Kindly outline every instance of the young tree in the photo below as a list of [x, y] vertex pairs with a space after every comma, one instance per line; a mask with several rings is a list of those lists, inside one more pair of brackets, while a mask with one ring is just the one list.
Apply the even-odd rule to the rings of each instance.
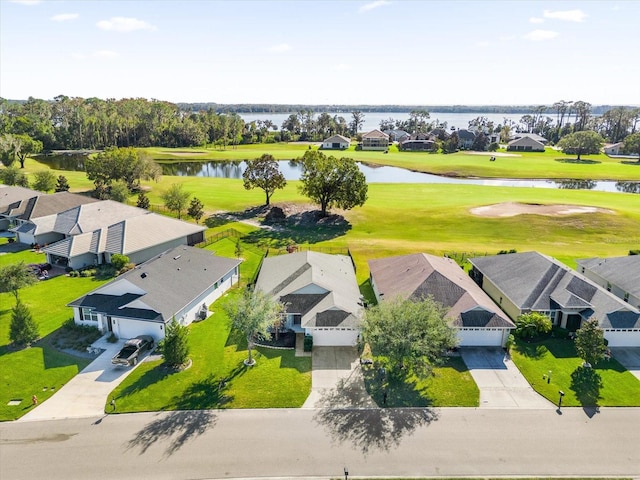
[[266, 205], [270, 205], [270, 199], [276, 189], [283, 189], [286, 185], [286, 180], [284, 176], [280, 171], [277, 162], [273, 156], [269, 154], [263, 154], [262, 156], [254, 160], [247, 162], [247, 166], [243, 174], [244, 184], [244, 188], [248, 190], [258, 187], [263, 190], [266, 196]]
[[624, 138], [624, 148], [625, 152], [638, 155], [638, 162], [640, 162], [640, 132], [636, 132], [638, 133], [633, 133]]
[[70, 187], [67, 179], [64, 175], [60, 175], [57, 179], [57, 182], [55, 186], [55, 192], [62, 192], [69, 191]]
[[593, 131], [578, 131], [562, 138], [557, 145], [565, 154], [577, 154], [577, 160], [580, 160], [581, 155], [599, 154], [604, 143], [604, 139], [597, 133]]
[[202, 202], [198, 198], [194, 197], [191, 201], [188, 209], [186, 213], [198, 223], [204, 214], [204, 206]]
[[282, 304], [265, 293], [257, 290], [253, 291], [249, 290], [245, 290], [243, 294], [232, 301], [226, 303], [224, 307], [226, 312], [231, 320], [233, 327], [241, 332], [247, 337], [248, 358], [245, 362], [245, 365], [254, 365], [255, 361], [252, 356], [252, 350], [254, 346], [254, 340], [258, 338], [266, 338], [269, 334], [268, 329], [279, 321], [281, 316], [284, 312], [284, 307]]
[[190, 352], [190, 348], [188, 340], [189, 331], [187, 327], [178, 323], [174, 317], [166, 327], [165, 337], [159, 344], [159, 348], [166, 363], [171, 366], [176, 367], [184, 365], [188, 362]]
[[240, 258], [242, 254], [242, 246], [240, 240], [240, 238], [239, 237], [236, 241], [235, 248], [235, 254], [237, 258]]
[[33, 189], [44, 192], [47, 192], [54, 189], [56, 185], [56, 178], [54, 174], [49, 170], [41, 170], [34, 173], [34, 177], [35, 179], [32, 186]]
[[31, 313], [26, 305], [18, 299], [12, 310], [9, 337], [12, 342], [17, 345], [29, 345], [39, 338], [38, 326], [34, 320]]
[[143, 191], [138, 194], [137, 202], [136, 206], [139, 208], [146, 209], [148, 210], [150, 206], [150, 201], [148, 197], [144, 191]]
[[18, 293], [20, 289], [35, 283], [37, 279], [30, 268], [23, 262], [11, 264], [4, 267], [0, 268], [0, 292], [12, 292], [17, 302], [18, 300]]
[[342, 209], [348, 210], [356, 206], [361, 206], [366, 202], [368, 189], [365, 175], [361, 172], [353, 159], [343, 157], [337, 160], [334, 156], [327, 157], [321, 152], [314, 150], [308, 150], [300, 160], [303, 166], [300, 189], [301, 193], [320, 205], [323, 217], [327, 215], [327, 210], [335, 206]]
[[575, 346], [579, 357], [589, 364], [594, 365], [603, 359], [607, 350], [604, 337], [604, 332], [599, 326], [597, 320], [591, 319], [583, 322], [581, 328], [576, 331]]
[[424, 377], [430, 374], [433, 367], [441, 362], [443, 352], [456, 346], [457, 342], [455, 330], [449, 326], [445, 317], [446, 311], [440, 304], [428, 298], [417, 301], [396, 298], [384, 301], [366, 311], [362, 326], [363, 340], [368, 343], [374, 355], [387, 357], [393, 370], [398, 371], [408, 367], [418, 376]]
[[177, 213], [178, 219], [180, 219], [182, 213], [185, 209], [189, 200], [191, 194], [183, 190], [183, 185], [178, 183], [173, 183], [167, 191], [163, 192], [161, 196], [167, 209]]
[[551, 320], [547, 316], [537, 312], [531, 312], [520, 315], [516, 320], [516, 327], [515, 334], [522, 338], [531, 338], [537, 335], [550, 332], [552, 328]]

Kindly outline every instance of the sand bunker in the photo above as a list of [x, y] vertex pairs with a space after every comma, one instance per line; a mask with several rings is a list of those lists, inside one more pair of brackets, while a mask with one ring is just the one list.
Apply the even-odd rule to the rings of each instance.
[[551, 216], [555, 216], [590, 213], [615, 213], [611, 210], [595, 207], [572, 205], [563, 205], [559, 204], [553, 205], [541, 205], [508, 202], [474, 208], [469, 211], [475, 215], [494, 218], [499, 217], [510, 217], [523, 214], [533, 214]]

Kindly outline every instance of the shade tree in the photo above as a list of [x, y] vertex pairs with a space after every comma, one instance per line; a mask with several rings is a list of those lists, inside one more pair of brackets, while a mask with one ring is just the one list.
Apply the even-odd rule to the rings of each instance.
[[286, 180], [279, 168], [278, 163], [272, 155], [268, 154], [264, 154], [257, 158], [247, 162], [247, 166], [243, 174], [244, 188], [248, 190], [255, 188], [259, 188], [263, 190], [265, 194], [265, 205], [270, 205], [270, 199], [277, 189], [283, 189], [286, 185]]

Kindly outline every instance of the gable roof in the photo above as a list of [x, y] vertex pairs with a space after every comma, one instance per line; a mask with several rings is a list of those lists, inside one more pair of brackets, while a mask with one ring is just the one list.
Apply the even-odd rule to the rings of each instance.
[[[73, 301], [67, 306], [90, 307], [108, 314], [109, 307], [114, 315], [164, 322], [168, 321], [218, 281], [240, 264], [240, 260], [217, 256], [207, 250], [185, 246], [179, 246], [165, 252], [121, 275], [112, 281]], [[114, 291], [114, 285], [119, 285], [130, 292], [120, 295], [113, 295], [105, 292]], [[136, 289], [145, 293], [131, 292]]]
[[126, 219], [141, 215], [147, 215], [151, 213], [149, 211], [110, 200], [104, 200], [93, 203], [83, 204], [67, 210], [58, 214], [54, 228], [54, 231], [67, 235], [76, 235], [84, 233], [92, 232], [101, 228], [109, 226]]
[[[325, 326], [338, 326], [347, 327], [356, 326], [363, 308], [360, 302], [360, 293], [351, 259], [343, 255], [332, 255], [309, 251], [264, 258], [257, 280], [255, 288], [272, 296], [285, 303], [290, 303], [286, 309], [291, 313], [300, 313], [302, 317], [301, 327]], [[329, 310], [347, 312], [343, 317], [336, 313], [319, 315]], [[336, 318], [341, 318], [337, 325], [328, 325], [336, 322]]]
[[627, 256], [606, 258], [594, 258], [578, 260], [576, 264], [594, 273], [613, 285], [615, 285], [631, 295], [640, 298], [640, 255], [631, 255]]
[[484, 291], [451, 259], [420, 253], [408, 255], [372, 260], [368, 262], [371, 274], [379, 295], [388, 299], [395, 297], [418, 299], [430, 296], [446, 308], [452, 325], [456, 327], [493, 327], [514, 328], [512, 321], [501, 311]]
[[527, 136], [522, 136], [524, 137], [519, 137], [513, 140], [509, 141], [507, 145], [510, 147], [515, 146], [529, 146], [544, 150], [544, 144], [541, 142], [531, 137]]
[[383, 138], [388, 139], [389, 137], [390, 136], [378, 129], [375, 129], [362, 135], [362, 139], [369, 138]]
[[18, 186], [12, 186], [0, 185], [0, 215], [10, 215], [12, 216], [17, 214], [16, 210], [20, 208], [22, 202], [36, 196], [45, 194], [41, 192]]
[[534, 133], [528, 133], [522, 132], [524, 133], [516, 133], [511, 136], [511, 140], [522, 138], [530, 138], [540, 143], [545, 144], [549, 141], [544, 137]]
[[337, 134], [323, 140], [323, 143], [345, 143], [350, 144], [351, 140], [348, 138], [344, 136]]
[[81, 205], [99, 202], [97, 199], [82, 195], [66, 192], [58, 192], [51, 194], [42, 194], [31, 198], [24, 202], [21, 208], [23, 212], [18, 218], [25, 220], [30, 220], [60, 213]]
[[522, 311], [554, 310], [560, 308], [572, 309], [586, 318], [596, 318], [603, 328], [607, 325], [611, 325], [614, 318], [620, 317], [621, 312], [625, 312], [626, 322], [637, 326], [628, 328], [640, 328], [640, 312], [636, 309], [580, 274], [570, 269], [553, 258], [534, 252], [508, 254], [471, 258], [470, 262]]

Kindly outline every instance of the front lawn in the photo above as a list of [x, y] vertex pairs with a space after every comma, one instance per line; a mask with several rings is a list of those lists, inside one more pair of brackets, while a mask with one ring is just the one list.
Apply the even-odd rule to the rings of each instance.
[[[374, 400], [379, 406], [394, 407], [477, 407], [479, 403], [479, 390], [466, 366], [460, 357], [449, 357], [444, 365], [433, 369], [434, 376], [424, 379], [419, 379], [413, 375], [403, 378], [389, 377], [387, 382], [382, 382], [377, 368], [370, 366], [364, 366], [363, 370], [366, 389]], [[386, 405], [384, 401], [384, 391], [387, 385], [387, 396]]]
[[[38, 324], [42, 339], [30, 348], [15, 350], [11, 347], [9, 339], [9, 329], [11, 318], [11, 309], [15, 303], [12, 293], [0, 293], [0, 421], [13, 420], [23, 416], [31, 407], [31, 396], [36, 394], [40, 402], [47, 399], [88, 364], [89, 360], [66, 354], [58, 351], [50, 345], [51, 334], [62, 326], [66, 320], [72, 317], [72, 311], [66, 304], [103, 283], [90, 278], [74, 278], [62, 276], [37, 283], [20, 291], [20, 298], [29, 307], [34, 318]], [[7, 405], [11, 400], [20, 402], [16, 405]], [[8, 254], [1, 257], [12, 258], [14, 254]]]
[[241, 291], [233, 290], [212, 305], [213, 315], [204, 321], [190, 325], [191, 368], [178, 373], [165, 369], [162, 360], [144, 362], [115, 389], [107, 399], [116, 398], [117, 413], [165, 410], [182, 410], [224, 408], [296, 408], [302, 406], [311, 391], [311, 357], [295, 357], [293, 350], [279, 350], [258, 348], [252, 352], [257, 363], [252, 367], [245, 367], [243, 362], [247, 357], [246, 341], [243, 336], [231, 331], [230, 322], [222, 307], [223, 302]]
[[[543, 341], [527, 343], [519, 338], [511, 351], [513, 361], [535, 390], [554, 404], [558, 402], [560, 390], [564, 392], [563, 405], [570, 406], [640, 406], [640, 381], [624, 368], [614, 359], [602, 361], [591, 369], [581, 368], [582, 362], [578, 357], [572, 340], [559, 338], [549, 338]], [[542, 378], [551, 372], [551, 380]]]

